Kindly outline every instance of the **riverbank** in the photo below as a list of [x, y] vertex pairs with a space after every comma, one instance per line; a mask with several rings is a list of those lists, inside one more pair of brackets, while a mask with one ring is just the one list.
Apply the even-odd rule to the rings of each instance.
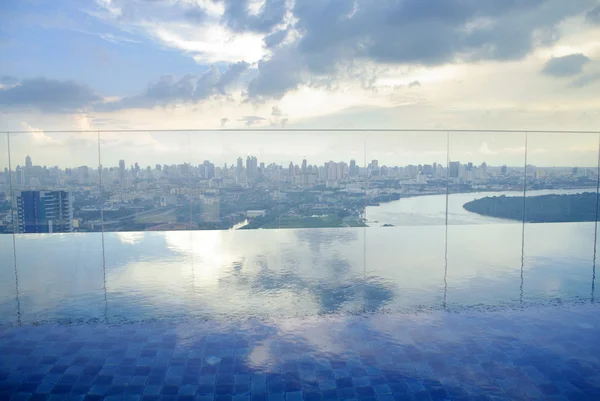
[[582, 222], [597, 221], [597, 194], [592, 191], [579, 194], [553, 194], [537, 196], [521, 197], [500, 196], [486, 197], [469, 202], [463, 206], [465, 210], [481, 215], [498, 218], [535, 223], [576, 222]]

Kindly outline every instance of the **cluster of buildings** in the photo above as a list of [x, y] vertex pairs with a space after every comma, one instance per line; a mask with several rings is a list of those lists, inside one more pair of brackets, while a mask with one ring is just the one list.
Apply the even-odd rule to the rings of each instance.
[[[49, 233], [78, 231], [83, 214], [88, 217], [100, 211], [124, 211], [123, 215], [145, 213], [168, 208], [176, 208], [186, 204], [199, 205], [194, 209], [190, 207], [190, 217], [185, 223], [193, 223], [193, 219], [206, 223], [219, 223], [225, 214], [239, 213], [238, 208], [228, 206], [246, 203], [252, 206], [269, 205], [282, 200], [298, 198], [297, 193], [304, 191], [319, 195], [318, 199], [324, 199], [334, 191], [342, 204], [344, 194], [362, 193], [372, 198], [381, 198], [381, 194], [400, 194], [406, 196], [445, 192], [447, 183], [457, 188], [453, 192], [476, 190], [507, 190], [522, 186], [524, 168], [513, 168], [451, 161], [446, 165], [436, 163], [420, 165], [393, 166], [381, 165], [378, 160], [372, 160], [365, 166], [359, 166], [356, 161], [330, 161], [319, 165], [310, 163], [305, 159], [298, 164], [291, 162], [285, 167], [279, 164], [259, 162], [255, 156], [239, 157], [235, 163], [218, 166], [207, 160], [200, 164], [158, 164], [142, 168], [137, 162], [129, 166], [121, 159], [115, 167], [100, 166], [96, 168], [85, 166], [61, 169], [57, 166], [51, 167], [34, 165], [31, 158], [27, 155], [24, 166], [0, 174], [0, 202], [4, 200], [4, 208], [0, 210], [0, 222], [12, 232], [27, 233], [32, 232]], [[595, 179], [596, 172], [590, 168], [539, 168], [527, 165], [528, 184], [545, 188], [583, 186]], [[315, 205], [315, 209], [333, 209], [331, 202]], [[312, 206], [303, 204], [303, 209]]]

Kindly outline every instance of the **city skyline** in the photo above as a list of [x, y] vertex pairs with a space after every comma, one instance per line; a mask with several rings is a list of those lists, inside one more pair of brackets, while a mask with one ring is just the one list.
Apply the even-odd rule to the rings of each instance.
[[[451, 170], [453, 164], [457, 163], [462, 166], [468, 166], [479, 167], [482, 165], [494, 169], [508, 168], [521, 171], [524, 170], [524, 165], [506, 165], [508, 164], [495, 165], [489, 164], [484, 161], [478, 165], [472, 162], [465, 162], [450, 159], [447, 164], [434, 162], [414, 164], [380, 164], [378, 159], [374, 159], [366, 161], [367, 164], [361, 164], [359, 160], [355, 159], [346, 160], [330, 160], [319, 163], [309, 163], [308, 159], [303, 158], [298, 162], [290, 160], [288, 164], [282, 164], [272, 161], [261, 161], [259, 164], [257, 156], [249, 155], [245, 157], [239, 156], [233, 162], [225, 162], [220, 166], [210, 160], [205, 160], [201, 163], [191, 163], [187, 161], [180, 163], [158, 163], [143, 165], [135, 161], [128, 164], [123, 158], [115, 165], [84, 165], [63, 167], [58, 165], [50, 166], [45, 165], [33, 164], [33, 159], [27, 154], [24, 165], [17, 163], [12, 170], [14, 173], [18, 168], [23, 170], [35, 167], [41, 167], [47, 169], [71, 170], [83, 168], [94, 170], [98, 170], [99, 167], [113, 171], [126, 172], [130, 172], [134, 171], [139, 172], [147, 169], [160, 171], [167, 167], [178, 167], [186, 165], [193, 167], [201, 167], [209, 163], [215, 168], [239, 169], [241, 161], [241, 166], [244, 170], [248, 170], [248, 161], [251, 160], [255, 169], [259, 167], [263, 168], [275, 166], [278, 168], [289, 170], [290, 166], [300, 169], [325, 166], [329, 163], [345, 163], [348, 168], [354, 164], [357, 168], [364, 169], [370, 169], [375, 162], [378, 167], [397, 168], [431, 166], [437, 166], [444, 170], [450, 168]], [[533, 168], [567, 170], [572, 168], [597, 169], [597, 166], [574, 165], [570, 166], [553, 166], [535, 165], [531, 163], [527, 163], [527, 167]], [[4, 171], [8, 171], [7, 166]]]
[[[280, 164], [253, 155], [239, 156], [232, 162], [220, 165], [209, 160], [197, 164], [187, 163], [143, 165], [133, 159], [120, 159], [115, 165], [83, 166], [68, 168], [40, 166], [34, 157], [25, 154], [24, 165], [17, 165], [14, 170], [5, 169], [0, 176], [0, 233], [33, 233], [83, 231], [135, 231], [252, 229], [261, 228], [360, 227], [369, 225], [365, 208], [412, 197], [457, 193], [523, 191], [529, 190], [572, 191], [587, 191], [598, 186], [598, 167], [539, 167], [529, 163], [520, 167], [497, 166], [450, 160], [445, 165], [433, 162], [429, 164], [387, 165], [376, 158], [360, 164], [356, 159], [331, 161], [321, 164], [305, 158]], [[514, 206], [501, 206], [497, 213], [516, 217]], [[587, 213], [570, 213], [572, 219], [589, 219], [591, 209], [586, 205]], [[569, 206], [568, 201], [552, 198], [555, 205]], [[578, 202], [589, 202], [590, 196], [571, 198]], [[537, 216], [545, 220], [549, 216]], [[63, 216], [58, 221], [54, 216]]]
[[[322, 163], [331, 160], [351, 160], [377, 159], [386, 164], [445, 163], [449, 144], [450, 159], [471, 161], [478, 164], [485, 162], [491, 165], [523, 165], [525, 156], [525, 133], [460, 132], [456, 133], [432, 132], [363, 133], [359, 132], [290, 132], [286, 131], [250, 132], [187, 132], [93, 133], [45, 133], [41, 131], [34, 133], [10, 134], [11, 158], [20, 162], [27, 155], [46, 165], [63, 165], [68, 161], [71, 166], [90, 164], [89, 160], [98, 160], [99, 154], [104, 164], [112, 165], [125, 158], [135, 159], [142, 165], [152, 165], [158, 162], [172, 164], [187, 162], [201, 163], [208, 158], [219, 164], [250, 155], [281, 164], [294, 160], [306, 158]], [[597, 166], [599, 134], [553, 134], [533, 133], [527, 135], [528, 148], [527, 153], [528, 163], [543, 166], [575, 166], [588, 167]], [[0, 152], [0, 169], [8, 166], [8, 152]], [[0, 138], [0, 149], [8, 146], [7, 136]]]

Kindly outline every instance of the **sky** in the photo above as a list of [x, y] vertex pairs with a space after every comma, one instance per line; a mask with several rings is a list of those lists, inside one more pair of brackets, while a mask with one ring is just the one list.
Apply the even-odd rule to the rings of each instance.
[[[117, 165], [119, 159], [146, 165], [210, 161], [233, 164], [238, 156], [255, 155], [266, 162], [298, 163], [305, 157], [312, 163], [355, 158], [359, 164], [375, 158], [386, 165], [446, 162], [447, 142], [446, 133], [290, 132], [281, 129], [427, 129], [600, 130], [600, 0], [120, 0], [4, 0], [0, 2], [0, 131], [23, 131], [11, 136], [13, 164], [22, 164], [29, 153], [35, 164], [70, 166], [98, 164], [98, 135], [94, 133], [49, 133], [58, 130], [142, 130], [136, 133], [109, 132], [101, 134], [100, 153], [104, 165]], [[528, 136], [528, 162], [541, 165], [596, 166], [598, 153], [598, 134], [532, 134]], [[525, 134], [450, 134], [450, 159], [477, 163], [523, 165]], [[269, 129], [266, 133], [195, 132], [159, 132], [145, 131], [185, 129]], [[8, 165], [3, 139], [0, 146], [0, 168]]]

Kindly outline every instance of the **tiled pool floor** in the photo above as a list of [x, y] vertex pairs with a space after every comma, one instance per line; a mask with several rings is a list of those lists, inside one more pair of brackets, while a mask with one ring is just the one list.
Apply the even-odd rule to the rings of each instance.
[[116, 326], [105, 325], [0, 327], [0, 400], [89, 400], [151, 400], [156, 399], [249, 401], [353, 399], [366, 400], [600, 400], [600, 309], [595, 304], [493, 312], [406, 314], [323, 317], [275, 321], [152, 323], [128, 324]]

